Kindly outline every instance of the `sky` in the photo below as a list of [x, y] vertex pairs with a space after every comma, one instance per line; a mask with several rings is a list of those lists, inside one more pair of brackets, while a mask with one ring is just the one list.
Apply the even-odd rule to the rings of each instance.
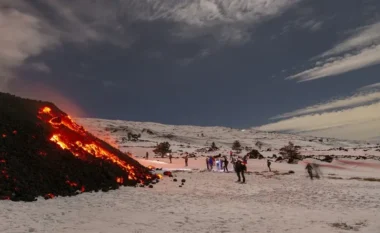
[[0, 0], [0, 91], [30, 98], [52, 101], [65, 111], [74, 116], [205, 126], [224, 126], [238, 128], [254, 127], [261, 130], [360, 140], [380, 140], [380, 1], [376, 0], [196, 0], [79, 0]]

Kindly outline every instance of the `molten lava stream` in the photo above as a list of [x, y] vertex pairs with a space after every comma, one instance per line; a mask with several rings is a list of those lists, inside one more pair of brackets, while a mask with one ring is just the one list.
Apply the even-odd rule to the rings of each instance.
[[[134, 166], [130, 165], [108, 150], [97, 144], [96, 139], [86, 132], [84, 128], [74, 122], [68, 115], [60, 114], [54, 114], [50, 107], [44, 107], [39, 112], [38, 117], [51, 125], [55, 130], [55, 131], [50, 140], [54, 142], [62, 148], [68, 150], [76, 156], [82, 159], [86, 156], [89, 155], [112, 162], [116, 164], [128, 173], [128, 179], [138, 181], [143, 184], [143, 179], [152, 179], [152, 176], [146, 175], [138, 177], [136, 174], [136, 170]], [[121, 184], [124, 182], [124, 178], [117, 178], [117, 182]]]

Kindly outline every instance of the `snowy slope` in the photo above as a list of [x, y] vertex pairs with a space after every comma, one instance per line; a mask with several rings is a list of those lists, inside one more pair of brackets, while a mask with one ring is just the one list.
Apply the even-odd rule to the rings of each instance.
[[[41, 199], [36, 202], [27, 203], [0, 201], [0, 232], [5, 233], [29, 232], [40, 233], [154, 233], [158, 232], [177, 233], [217, 233], [221, 232], [230, 233], [260, 233], [264, 232], [273, 233], [289, 232], [296, 233], [340, 233], [347, 232], [380, 233], [379, 208], [380, 182], [357, 181], [349, 178], [359, 176], [380, 177], [379, 171], [359, 171], [355, 168], [351, 169], [324, 169], [325, 178], [312, 181], [306, 177], [304, 167], [299, 164], [275, 163], [272, 168], [280, 172], [295, 171], [294, 175], [276, 175], [267, 171], [264, 160], [250, 160], [247, 169], [254, 172], [246, 174], [247, 184], [235, 183], [236, 177], [235, 173], [207, 172], [198, 169], [204, 168], [203, 160], [191, 158], [189, 162], [193, 172], [178, 172], [174, 174], [178, 180], [186, 179], [185, 185], [182, 187], [167, 176], [152, 189], [125, 187], [110, 192], [86, 193], [73, 197], [59, 197], [45, 201]], [[172, 166], [183, 167], [183, 161], [177, 159]], [[141, 163], [149, 163], [154, 161], [141, 159]], [[163, 168], [170, 165], [166, 163], [162, 163]], [[339, 179], [329, 179], [330, 175]]]
[[[76, 119], [76, 121], [97, 136], [109, 142], [123, 151], [129, 151], [133, 153], [137, 156], [144, 156], [146, 151], [151, 152], [155, 145], [161, 142], [168, 141], [171, 145], [173, 152], [179, 154], [183, 152], [194, 152], [198, 149], [205, 148], [211, 145], [214, 141], [220, 150], [212, 153], [217, 153], [228, 154], [234, 140], [239, 140], [243, 147], [248, 147], [258, 149], [254, 144], [258, 141], [264, 143], [260, 151], [266, 156], [270, 156], [277, 153], [279, 149], [285, 145], [290, 141], [302, 147], [302, 154], [307, 155], [337, 155], [368, 156], [380, 156], [380, 146], [376, 144], [359, 141], [346, 141], [336, 139], [294, 135], [290, 134], [271, 133], [263, 132], [253, 129], [248, 129], [244, 130], [222, 127], [179, 126], [171, 125], [166, 125], [148, 122], [139, 122], [85, 118]], [[140, 140], [135, 142], [126, 140], [128, 132], [136, 134], [141, 134]], [[341, 147], [349, 151], [337, 150]], [[197, 153], [198, 156], [205, 153]]]
[[[151, 165], [170, 170], [191, 170], [172, 173], [178, 180], [187, 179], [182, 187], [171, 178], [165, 176], [153, 189], [125, 187], [109, 192], [86, 193], [73, 197], [59, 197], [46, 201], [41, 199], [31, 203], [0, 201], [0, 233], [28, 232], [41, 233], [57, 232], [62, 233], [150, 233], [163, 232], [204, 233], [208, 232], [245, 233], [260, 232], [275, 233], [285, 232], [300, 233], [338, 233], [347, 232], [380, 233], [380, 200], [380, 161], [342, 159], [321, 165], [322, 178], [312, 181], [307, 177], [304, 160], [297, 164], [272, 163], [272, 172], [268, 171], [265, 160], [249, 160], [247, 165], [246, 184], [235, 183], [237, 176], [234, 172], [224, 173], [219, 171], [205, 172], [205, 160], [201, 158], [190, 158], [188, 168], [184, 164], [183, 159], [173, 159], [173, 163], [169, 163], [167, 158], [152, 158], [148, 159], [136, 158], [143, 165]], [[222, 147], [222, 153], [228, 153], [233, 140], [240, 140], [244, 146], [253, 146], [258, 139], [266, 144], [262, 150], [272, 147], [273, 151], [262, 153], [269, 155], [276, 153], [277, 149], [291, 141], [304, 147], [304, 153], [345, 153], [361, 155], [378, 153], [371, 144], [327, 139], [320, 141], [316, 138], [282, 134], [268, 134], [251, 130], [244, 131], [220, 127], [168, 126], [159, 124], [93, 119], [77, 119], [86, 129], [126, 151], [129, 150], [138, 156], [144, 156], [146, 151], [151, 151], [157, 142], [169, 141], [178, 156], [181, 150], [192, 152], [214, 141], [217, 145]], [[123, 141], [129, 132], [142, 133], [141, 140], [137, 142]], [[327, 151], [340, 146], [348, 148], [348, 152], [336, 150]], [[153, 134], [146, 133], [146, 129], [150, 129]], [[288, 175], [289, 169], [295, 172]], [[167, 134], [173, 135], [169, 140]], [[228, 169], [233, 170], [230, 163]]]

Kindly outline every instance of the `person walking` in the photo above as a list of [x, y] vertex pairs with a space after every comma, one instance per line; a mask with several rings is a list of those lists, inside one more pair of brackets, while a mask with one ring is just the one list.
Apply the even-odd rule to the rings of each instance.
[[270, 172], [271, 172], [271, 166], [270, 168], [271, 164], [271, 162], [268, 158], [267, 161], [267, 166]]
[[313, 168], [310, 163], [308, 163], [305, 169], [306, 169], [308, 173], [311, 180], [313, 180], [313, 171], [312, 173], [313, 169]]

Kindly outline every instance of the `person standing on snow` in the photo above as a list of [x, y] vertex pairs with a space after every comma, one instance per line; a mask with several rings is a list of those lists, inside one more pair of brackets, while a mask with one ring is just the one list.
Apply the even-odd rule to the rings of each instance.
[[169, 160], [171, 164], [172, 162], [172, 155], [173, 154], [169, 153]]
[[210, 169], [211, 172], [213, 169], [213, 164], [214, 166], [213, 159], [210, 155], [209, 159], [209, 163]]
[[271, 167], [270, 169], [271, 163], [271, 162], [268, 158], [267, 161], [267, 166], [270, 172], [271, 172]]
[[219, 159], [219, 162], [220, 170], [222, 170], [224, 166], [223, 165], [224, 160], [222, 159], [222, 155], [220, 154], [218, 155]]
[[228, 170], [228, 165], [229, 161], [227, 160], [227, 156], [224, 156], [224, 172], [228, 172], [226, 173], [230, 172]]
[[149, 154], [150, 153], [146, 152], [146, 157], [147, 161], [149, 158]]
[[185, 165], [187, 168], [188, 164], [188, 154], [186, 154], [185, 159]]
[[313, 168], [310, 163], [308, 163], [305, 169], [306, 169], [308, 173], [311, 180], [313, 180]]
[[[236, 161], [235, 167], [235, 171], [238, 177], [238, 181], [237, 182], [245, 183], [245, 177], [244, 172], [246, 171], [246, 167], [240, 159]], [[242, 182], [241, 180], [242, 177]]]
[[209, 157], [206, 157], [206, 162], [207, 170], [210, 171], [210, 168]]

